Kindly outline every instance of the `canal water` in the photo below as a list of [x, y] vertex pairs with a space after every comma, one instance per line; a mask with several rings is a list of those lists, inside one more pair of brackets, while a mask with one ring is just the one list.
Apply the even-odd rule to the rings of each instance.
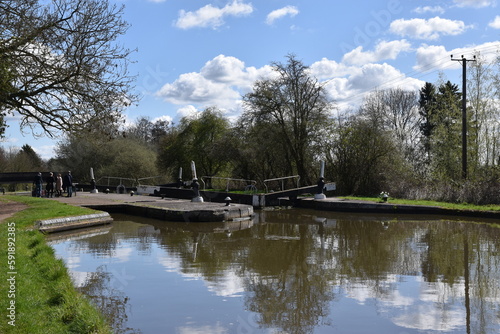
[[78, 289], [90, 297], [108, 318], [117, 333], [179, 334], [268, 333], [383, 333], [388, 334], [439, 333], [500, 334], [500, 228], [491, 222], [478, 222], [438, 217], [362, 215], [287, 209], [258, 212], [254, 220], [229, 223], [173, 223], [115, 214], [113, 224], [105, 227], [49, 236], [51, 245], [67, 265]]

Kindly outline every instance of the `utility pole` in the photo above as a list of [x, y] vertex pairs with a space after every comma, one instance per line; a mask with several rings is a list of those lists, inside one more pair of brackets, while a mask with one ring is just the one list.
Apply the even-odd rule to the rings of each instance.
[[454, 59], [452, 54], [450, 59], [453, 61], [458, 61], [462, 63], [462, 67], [463, 71], [462, 76], [463, 77], [462, 84], [462, 175], [463, 179], [467, 179], [468, 175], [467, 174], [467, 119], [466, 102], [467, 104], [466, 95], [466, 74], [467, 62], [472, 61], [476, 61], [476, 57], [474, 54], [473, 59], [467, 59], [462, 55], [460, 59]]

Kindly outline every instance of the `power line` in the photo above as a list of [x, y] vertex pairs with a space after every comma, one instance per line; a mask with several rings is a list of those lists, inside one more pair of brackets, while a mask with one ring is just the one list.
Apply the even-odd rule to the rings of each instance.
[[[342, 102], [354, 101], [362, 99], [365, 95], [371, 91], [383, 89], [384, 87], [397, 85], [398, 83], [402, 83], [406, 80], [411, 78], [418, 79], [424, 77], [441, 70], [446, 70], [453, 66], [449, 62], [448, 57], [443, 57], [435, 61], [430, 62], [421, 66], [417, 69], [407, 72], [403, 73], [399, 76], [395, 78], [389, 80], [381, 84], [351, 95], [343, 99], [342, 98]], [[496, 44], [492, 45], [489, 45], [485, 47], [473, 48], [468, 49], [467, 52], [484, 52], [488, 53], [499, 50], [500, 44]]]

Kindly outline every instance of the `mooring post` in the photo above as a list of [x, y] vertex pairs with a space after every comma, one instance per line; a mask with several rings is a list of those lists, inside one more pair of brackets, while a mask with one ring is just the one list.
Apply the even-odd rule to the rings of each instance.
[[96, 187], [96, 184], [94, 174], [92, 166], [90, 169], [91, 185], [91, 193], [98, 193], [98, 191]]
[[325, 162], [323, 161], [321, 161], [320, 172], [320, 176], [318, 182], [317, 188], [317, 192], [314, 197], [316, 200], [321, 199], [325, 199], [326, 197], [326, 195], [322, 193], [325, 186], [324, 178], [324, 174]]
[[191, 167], [193, 179], [191, 186], [193, 188], [194, 196], [192, 199], [192, 202], [204, 202], [203, 198], [204, 197], [200, 196], [198, 179], [197, 179], [195, 163], [194, 161], [191, 161]]
[[181, 188], [183, 184], [182, 175], [182, 167], [180, 167], [179, 170], [178, 184], [178, 188]]

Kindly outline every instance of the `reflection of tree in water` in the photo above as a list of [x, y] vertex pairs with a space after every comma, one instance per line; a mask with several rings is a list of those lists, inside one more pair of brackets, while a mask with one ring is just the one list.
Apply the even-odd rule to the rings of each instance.
[[270, 241], [261, 240], [267, 247], [253, 247], [254, 254], [250, 255], [249, 265], [255, 265], [268, 275], [264, 276], [255, 276], [247, 282], [248, 295], [245, 302], [249, 310], [258, 314], [258, 322], [261, 326], [280, 328], [287, 333], [311, 333], [318, 324], [329, 315], [329, 303], [334, 297], [326, 272], [321, 261], [316, 261], [314, 242], [312, 235], [314, 227], [303, 225], [299, 226], [265, 225], [267, 235], [274, 236], [277, 240]]
[[140, 330], [125, 327], [128, 318], [127, 315], [127, 307], [128, 297], [122, 292], [113, 288], [113, 275], [106, 271], [106, 266], [99, 266], [96, 272], [88, 273], [85, 283], [79, 290], [91, 299], [95, 306], [99, 309], [113, 329], [113, 333], [118, 334], [141, 334]]

